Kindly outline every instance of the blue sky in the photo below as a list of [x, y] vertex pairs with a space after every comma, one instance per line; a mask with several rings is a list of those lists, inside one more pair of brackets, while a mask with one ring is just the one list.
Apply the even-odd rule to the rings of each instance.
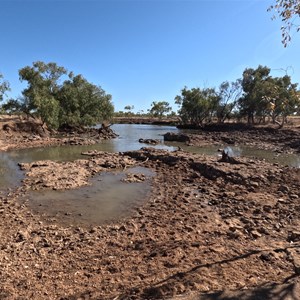
[[14, 97], [20, 95], [26, 84], [19, 81], [18, 70], [39, 60], [46, 62], [55, 62], [76, 74], [80, 74], [112, 95], [116, 111], [123, 110], [126, 105], [134, 105], [136, 111], [147, 110], [153, 101], [168, 101], [175, 108], [174, 99], [183, 87], [218, 87], [220, 83], [226, 80], [231, 81], [241, 77], [244, 69], [248, 67], [256, 68], [259, 64], [271, 67], [273, 76], [291, 75], [293, 82], [300, 82], [300, 32], [294, 36], [291, 44], [285, 49], [281, 43], [280, 20], [271, 21], [272, 14], [266, 11], [269, 5], [274, 4], [275, 0], [213, 0], [209, 1], [195, 0], [117, 0], [108, 1], [94, 0], [34, 0], [0, 0], [0, 26], [1, 30], [0, 63], [0, 71], [11, 84], [12, 92], [8, 95]]

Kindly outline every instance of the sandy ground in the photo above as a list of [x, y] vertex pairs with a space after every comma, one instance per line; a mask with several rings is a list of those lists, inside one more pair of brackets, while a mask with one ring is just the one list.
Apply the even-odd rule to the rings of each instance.
[[[46, 161], [20, 165], [27, 174], [21, 187], [0, 192], [0, 299], [183, 299], [188, 300], [209, 299], [299, 299], [300, 249], [299, 215], [300, 203], [300, 170], [256, 160], [240, 158], [232, 163], [223, 162], [216, 158], [179, 151], [170, 153], [165, 151], [146, 148], [142, 150], [115, 154], [93, 152], [74, 162], [62, 163]], [[110, 224], [101, 224], [83, 227], [62, 225], [58, 220], [54, 222], [30, 211], [24, 200], [31, 189], [66, 189], [85, 185], [96, 172], [128, 168], [132, 166], [142, 166], [153, 170], [156, 175], [151, 179], [152, 190], [148, 200], [129, 217]], [[294, 150], [281, 142], [280, 149]], [[260, 140], [270, 143], [270, 139], [262, 135]]]

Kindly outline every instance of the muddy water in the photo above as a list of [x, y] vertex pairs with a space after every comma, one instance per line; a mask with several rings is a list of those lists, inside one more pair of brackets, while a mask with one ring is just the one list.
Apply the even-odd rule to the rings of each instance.
[[[32, 209], [38, 212], [58, 219], [62, 222], [69, 223], [97, 223], [119, 218], [131, 212], [132, 208], [140, 204], [146, 197], [146, 195], [150, 188], [149, 180], [143, 183], [130, 184], [119, 181], [125, 173], [111, 174], [113, 173], [106, 173], [94, 178], [91, 182], [91, 186], [69, 191], [63, 191], [31, 192], [28, 204]], [[18, 162], [29, 162], [48, 159], [52, 160], [61, 161], [74, 160], [82, 157], [80, 152], [93, 149], [111, 152], [121, 152], [129, 150], [136, 150], [149, 145], [138, 143], [139, 138], [159, 139], [161, 143], [154, 147], [164, 149], [173, 150], [180, 146], [186, 151], [216, 156], [220, 155], [217, 146], [201, 147], [186, 146], [181, 143], [164, 143], [163, 138], [163, 134], [170, 131], [175, 132], [179, 131], [174, 127], [166, 126], [142, 125], [130, 125], [113, 125], [112, 129], [119, 135], [119, 138], [111, 140], [106, 140], [96, 145], [84, 146], [65, 146], [44, 148], [28, 149], [4, 153], [0, 153], [0, 191], [20, 184], [22, 175], [17, 165]], [[252, 157], [300, 168], [300, 155], [279, 155], [273, 152], [260, 150], [247, 147], [231, 147], [230, 150], [234, 156], [243, 156]]]
[[89, 150], [97, 150], [111, 152], [121, 152], [131, 150], [137, 150], [148, 145], [137, 142], [140, 138], [149, 139], [157, 139], [161, 143], [153, 147], [172, 151], [177, 148], [170, 145], [165, 145], [163, 139], [163, 134], [167, 132], [176, 132], [179, 130], [175, 127], [169, 126], [145, 125], [123, 124], [116, 124], [111, 127], [119, 136], [118, 138], [110, 140], [104, 140], [95, 145], [79, 146], [58, 146], [43, 148], [24, 149], [15, 151], [10, 151], [6, 153], [0, 153], [0, 190], [8, 188], [20, 183], [20, 179], [22, 175], [17, 166], [18, 163], [23, 162], [31, 162], [41, 160], [68, 161], [82, 158], [81, 152]]
[[[134, 209], [140, 206], [146, 198], [150, 190], [150, 181], [153, 173], [146, 168], [137, 167], [127, 170], [126, 172], [102, 173], [92, 179], [89, 186], [66, 191], [32, 191], [29, 195], [28, 206], [35, 212], [44, 215], [46, 219], [50, 219], [66, 225], [95, 225], [114, 220], [130, 215]], [[143, 173], [147, 178], [144, 182], [136, 183], [130, 183], [122, 182], [121, 179], [125, 177], [126, 173]]]
[[255, 159], [262, 159], [271, 163], [277, 163], [281, 165], [286, 166], [285, 165], [293, 167], [300, 168], [300, 156], [296, 154], [281, 154], [271, 151], [266, 150], [262, 150], [250, 147], [244, 146], [226, 146], [224, 149], [224, 146], [207, 146], [201, 147], [191, 146], [187, 146], [177, 143], [169, 143], [169, 145], [180, 146], [183, 150], [188, 151], [194, 153], [209, 155], [216, 156], [221, 156], [220, 148], [223, 149], [228, 150], [230, 155], [236, 157], [247, 157]]
[[19, 185], [23, 177], [22, 173], [19, 169], [15, 160], [11, 157], [9, 153], [1, 152], [0, 153], [0, 189], [14, 187]]

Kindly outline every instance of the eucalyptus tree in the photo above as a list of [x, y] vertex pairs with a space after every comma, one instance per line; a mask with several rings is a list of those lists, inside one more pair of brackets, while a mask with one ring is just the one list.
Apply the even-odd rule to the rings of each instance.
[[159, 117], [159, 118], [163, 117], [166, 113], [169, 113], [172, 109], [169, 103], [165, 101], [154, 101], [153, 103], [152, 101], [151, 107], [149, 111], [149, 113], [155, 117]]
[[278, 15], [284, 25], [281, 27], [282, 37], [282, 43], [284, 44], [285, 48], [291, 40], [291, 31], [295, 30], [296, 32], [300, 31], [300, 0], [276, 0], [274, 5], [271, 5], [268, 10], [270, 11], [274, 11], [275, 14], [274, 14], [273, 18], [276, 18], [276, 15]]
[[206, 88], [202, 89], [198, 88], [187, 89], [187, 86], [181, 90], [181, 95], [177, 95], [175, 98], [175, 103], [180, 106], [179, 114], [184, 124], [189, 124], [198, 126], [202, 126], [206, 122], [211, 122], [214, 115], [219, 102], [220, 98], [218, 94], [214, 88]]
[[134, 105], [127, 105], [124, 107], [124, 111], [125, 110], [127, 115], [132, 115], [133, 114], [132, 111], [134, 109]]
[[273, 78], [274, 86], [272, 93], [267, 99], [268, 101], [269, 99], [270, 114], [272, 118], [273, 123], [279, 123], [279, 119], [281, 119], [281, 123], [280, 126], [282, 127], [287, 120], [288, 116], [296, 113], [300, 103], [299, 91], [297, 89], [298, 83], [292, 83], [289, 75], [284, 75], [286, 76]]
[[225, 81], [220, 85], [218, 93], [219, 95], [219, 102], [217, 106], [216, 112], [216, 116], [218, 120], [218, 123], [224, 123], [225, 120], [229, 118], [237, 103], [242, 94], [242, 90], [241, 79], [237, 79], [236, 81], [232, 82]]
[[4, 80], [4, 78], [2, 74], [0, 72], [0, 101], [2, 101], [6, 92], [10, 90], [10, 86], [8, 81]]
[[21, 81], [27, 81], [27, 88], [24, 89], [22, 93], [26, 101], [26, 107], [23, 107], [29, 112], [34, 113], [41, 118], [42, 122], [47, 124], [50, 128], [58, 128], [60, 124], [59, 119], [59, 103], [57, 99], [58, 94], [61, 88], [61, 81], [63, 76], [67, 76], [67, 70], [63, 67], [58, 66], [57, 64], [52, 62], [47, 64], [41, 61], [33, 62], [33, 66], [27, 66], [19, 70], [19, 76]]
[[297, 109], [300, 100], [298, 95], [297, 84], [291, 82], [290, 76], [286, 75], [282, 77], [272, 77], [270, 74], [270, 69], [267, 67], [260, 66], [256, 69], [246, 69], [243, 73], [242, 85], [244, 93], [242, 97], [239, 100], [239, 105], [241, 116], [247, 116], [248, 122], [253, 124], [256, 118], [264, 119], [270, 115], [274, 123], [279, 118], [283, 121], [281, 125], [282, 126], [288, 115], [293, 114]]
[[60, 126], [91, 126], [109, 119], [113, 116], [114, 108], [111, 101], [112, 97], [108, 94], [100, 87], [88, 82], [81, 74], [76, 76], [70, 76], [70, 79], [65, 81], [59, 92], [57, 97], [60, 107], [59, 118]]
[[241, 83], [243, 90], [243, 94], [240, 98], [238, 102], [240, 112], [241, 116], [246, 116], [249, 124], [255, 124], [255, 116], [264, 117], [264, 113], [267, 109], [267, 104], [265, 100], [264, 100], [266, 95], [270, 89], [270, 85], [269, 81], [271, 77], [269, 68], [260, 65], [257, 69], [248, 68], [244, 70], [242, 79]]
[[111, 95], [106, 94], [104, 90], [100, 87], [88, 82], [82, 75], [78, 75], [74, 76], [73, 72], [69, 72], [64, 68], [52, 62], [47, 64], [39, 61], [33, 63], [33, 66], [27, 66], [19, 70], [20, 81], [27, 81], [27, 87], [22, 91], [23, 99], [22, 108], [26, 113], [35, 114], [45, 123], [50, 127], [56, 129], [65, 126], [89, 126], [94, 125], [104, 120], [111, 118], [114, 110], [111, 100]]

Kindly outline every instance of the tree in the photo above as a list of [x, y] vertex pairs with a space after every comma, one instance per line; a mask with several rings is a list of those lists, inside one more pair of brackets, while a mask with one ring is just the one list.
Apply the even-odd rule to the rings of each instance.
[[270, 76], [270, 70], [268, 67], [258, 66], [257, 69], [248, 68], [244, 70], [243, 75], [242, 82], [241, 82], [244, 94], [238, 101], [241, 116], [247, 116], [248, 124], [254, 124], [255, 120], [254, 119], [255, 116], [264, 116], [264, 113], [267, 109], [267, 104], [264, 100], [264, 97], [273, 89], [269, 82]]
[[241, 79], [239, 79], [234, 82], [230, 82], [226, 81], [221, 84], [219, 88], [219, 102], [217, 107], [216, 114], [218, 121], [218, 123], [224, 123], [225, 120], [230, 117], [230, 115], [235, 107], [242, 93]]
[[42, 122], [47, 124], [51, 128], [56, 129], [60, 127], [69, 126], [78, 127], [95, 125], [102, 121], [111, 118], [114, 110], [111, 100], [111, 95], [106, 94], [104, 90], [100, 87], [90, 83], [80, 75], [75, 76], [71, 71], [69, 74], [65, 68], [59, 66], [55, 63], [46, 63], [38, 61], [33, 63], [32, 67], [28, 66], [19, 70], [20, 80], [28, 82], [28, 86], [22, 92], [23, 96], [21, 109], [28, 114], [34, 114], [41, 118]]
[[10, 90], [9, 82], [3, 79], [5, 78], [3, 76], [0, 72], [0, 101], [3, 101], [3, 97], [7, 91], [11, 91]]
[[104, 90], [100, 87], [90, 83], [80, 75], [77, 75], [69, 80], [65, 81], [58, 94], [57, 100], [58, 99], [60, 106], [60, 113], [59, 118], [60, 122], [60, 126], [90, 126], [99, 123], [103, 120], [107, 120], [112, 117], [114, 109], [111, 100], [111, 95], [106, 94]]
[[164, 114], [165, 114], [171, 111], [172, 109], [169, 104], [169, 103], [165, 101], [161, 101], [155, 102], [154, 100], [151, 105], [151, 110], [150, 108], [149, 113], [155, 117], [157, 117], [162, 118]]
[[273, 123], [280, 123], [277, 119], [278, 117], [281, 118], [281, 122], [280, 127], [282, 127], [287, 120], [287, 116], [288, 116], [296, 112], [298, 107], [300, 103], [300, 99], [298, 95], [297, 84], [292, 84], [290, 76], [286, 75], [281, 77], [272, 78], [274, 86], [273, 93], [271, 96], [266, 97], [267, 102], [268, 100], [270, 114], [272, 118]]
[[132, 111], [134, 108], [133, 104], [132, 106], [128, 105], [127, 104], [124, 108], [126, 112], [127, 110], [126, 114], [129, 115], [133, 114], [132, 113]]
[[33, 67], [27, 66], [19, 70], [19, 76], [21, 81], [28, 81], [28, 87], [24, 89], [22, 93], [27, 102], [24, 101], [24, 109], [29, 112], [34, 112], [37, 116], [41, 118], [42, 122], [47, 124], [51, 128], [59, 128], [59, 104], [57, 98], [58, 93], [61, 87], [60, 80], [63, 75], [67, 75], [67, 70], [64, 68], [59, 66], [55, 63], [46, 63], [39, 61], [33, 63]]
[[289, 114], [295, 113], [299, 104], [299, 100], [297, 88], [297, 84], [293, 84], [290, 77], [287, 75], [280, 77], [273, 78], [270, 74], [270, 69], [266, 67], [260, 66], [256, 69], [246, 69], [243, 73], [242, 85], [244, 94], [239, 100], [240, 114], [243, 116], [247, 116], [248, 122], [253, 124], [255, 117], [257, 117], [264, 121], [267, 116], [271, 116], [273, 122], [279, 122], [276, 120], [279, 116], [282, 121], [281, 127]]
[[[291, 37], [290, 33], [294, 28], [297, 32], [300, 30], [300, 26], [299, 24], [295, 24], [295, 20], [299, 20], [300, 14], [300, 0], [276, 0], [275, 5], [271, 5], [268, 10], [269, 11], [275, 11], [275, 14], [279, 16], [284, 24], [281, 28], [282, 34], [282, 43], [284, 44], [285, 48], [290, 41], [291, 41]], [[272, 17], [275, 18], [275, 15]]]
[[199, 126], [203, 125], [204, 121], [211, 122], [215, 112], [220, 99], [217, 93], [214, 88], [207, 88], [203, 89], [197, 88], [188, 89], [186, 87], [181, 90], [181, 95], [175, 96], [175, 103], [180, 105], [179, 114], [184, 124], [189, 124]]

